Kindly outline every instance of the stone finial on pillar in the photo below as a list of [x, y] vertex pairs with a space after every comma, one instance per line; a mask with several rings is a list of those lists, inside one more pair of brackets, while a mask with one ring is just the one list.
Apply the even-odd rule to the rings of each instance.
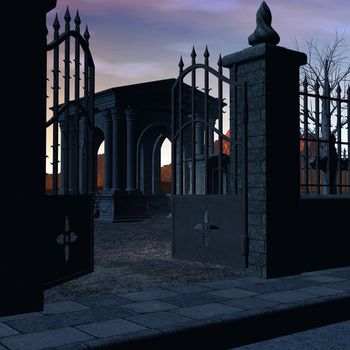
[[250, 45], [254, 46], [258, 44], [265, 43], [276, 45], [280, 42], [280, 38], [277, 32], [273, 29], [271, 25], [272, 21], [272, 15], [270, 10], [268, 6], [264, 0], [257, 11], [256, 20], [256, 28], [254, 32], [249, 36], [248, 40]]

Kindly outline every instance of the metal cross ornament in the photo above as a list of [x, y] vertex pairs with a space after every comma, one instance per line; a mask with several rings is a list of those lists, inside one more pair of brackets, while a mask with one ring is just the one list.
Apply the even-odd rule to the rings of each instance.
[[78, 238], [76, 234], [71, 230], [68, 216], [66, 216], [65, 221], [65, 232], [57, 236], [56, 240], [59, 245], [63, 245], [65, 250], [65, 258], [66, 262], [68, 262], [70, 257], [70, 247], [71, 243], [74, 243], [77, 239]]
[[218, 226], [212, 225], [209, 222], [209, 214], [207, 208], [204, 213], [203, 219], [203, 223], [199, 224], [198, 224], [193, 228], [196, 230], [201, 231], [203, 238], [203, 243], [205, 247], [206, 248], [207, 248], [209, 243], [211, 233], [212, 234], [213, 233], [212, 230], [218, 230], [219, 228]]

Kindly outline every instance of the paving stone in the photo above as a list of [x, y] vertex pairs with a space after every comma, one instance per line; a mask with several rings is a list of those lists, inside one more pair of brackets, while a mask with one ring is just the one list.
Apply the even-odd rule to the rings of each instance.
[[78, 303], [73, 301], [64, 301], [62, 302], [52, 303], [44, 305], [44, 309], [43, 314], [48, 315], [52, 314], [67, 313], [77, 311], [85, 310], [89, 309], [89, 307]]
[[321, 286], [312, 286], [314, 287], [309, 287], [297, 289], [295, 291], [304, 293], [308, 293], [314, 295], [321, 296], [325, 296], [343, 293], [344, 291], [337, 289]]
[[159, 312], [155, 313], [150, 313], [136, 316], [128, 317], [127, 320], [141, 325], [145, 327], [149, 327], [154, 329], [161, 330], [164, 328], [168, 329], [174, 327], [181, 325], [189, 324], [192, 320], [189, 318], [168, 312]]
[[[110, 337], [96, 339], [89, 341], [85, 342], [84, 350], [90, 349], [118, 349], [118, 345], [128, 341], [150, 337], [160, 336], [162, 333], [159, 331], [152, 329], [146, 329], [134, 332]], [[67, 350], [64, 348], [58, 348], [57, 350]], [[111, 344], [113, 344], [113, 348], [112, 348]]]
[[285, 291], [283, 292], [278, 292], [267, 294], [258, 295], [257, 298], [261, 298], [265, 300], [269, 300], [274, 302], [285, 303], [290, 303], [314, 297], [310, 294], [294, 291]]
[[347, 281], [333, 283], [332, 282], [331, 287], [334, 288], [342, 290], [350, 291], [350, 282], [348, 279]]
[[251, 296], [259, 294], [257, 293], [252, 291], [248, 291], [236, 288], [230, 288], [232, 289], [215, 290], [217, 291], [209, 292], [209, 294], [210, 294], [223, 297], [229, 299], [246, 297]]
[[236, 287], [244, 286], [245, 285], [250, 284], [250, 282], [240, 280], [236, 279], [238, 280], [224, 280], [208, 282], [200, 283], [199, 285], [211, 288], [212, 289], [228, 289]]
[[226, 300], [228, 301], [223, 302], [224, 304], [239, 308], [245, 310], [257, 310], [276, 305], [278, 305], [278, 303], [253, 297], [247, 297], [245, 298], [241, 298]]
[[158, 299], [167, 297], [171, 297], [180, 295], [181, 294], [162, 289], [152, 289], [154, 290], [150, 290], [139, 292], [133, 292], [129, 293], [121, 294], [121, 297], [131, 300], [136, 301], [145, 301]]
[[5, 337], [17, 334], [19, 333], [15, 330], [11, 328], [5, 324], [4, 323], [0, 323], [0, 338], [3, 337]]
[[100, 307], [117, 306], [129, 303], [130, 301], [127, 299], [123, 298], [119, 296], [105, 296], [103, 297], [87, 297], [78, 299], [77, 301], [81, 304], [94, 308]]
[[43, 317], [39, 317], [27, 319], [8, 321], [7, 324], [11, 327], [23, 333], [31, 333], [44, 331], [53, 329], [66, 327], [95, 322], [105, 321], [113, 319], [128, 317], [136, 314], [132, 311], [116, 307], [105, 307], [107, 308], [90, 309], [62, 314], [48, 315]]
[[7, 349], [0, 344], [0, 350], [7, 350]]
[[9, 316], [6, 316], [0, 317], [0, 322], [4, 322], [12, 320], [22, 319], [26, 318], [43, 317], [44, 317], [41, 313], [37, 312], [33, 312], [35, 313], [18, 314]]
[[172, 312], [182, 316], [188, 317], [196, 320], [219, 316], [220, 315], [229, 314], [238, 312], [242, 311], [242, 309], [221, 304], [217, 303], [211, 303], [209, 304], [201, 305], [184, 308], [173, 310]]
[[303, 279], [305, 280], [322, 283], [332, 283], [337, 282], [344, 281], [344, 279], [334, 277], [326, 276], [310, 276], [308, 277], [304, 277]]
[[113, 320], [105, 321], [92, 323], [83, 325], [76, 326], [76, 328], [96, 337], [108, 337], [112, 336], [125, 334], [143, 330], [146, 328], [139, 325], [128, 321], [123, 319], [115, 319]]
[[350, 270], [348, 269], [341, 269], [341, 270], [330, 273], [325, 274], [328, 276], [328, 275], [332, 277], [336, 277], [350, 280]]
[[214, 302], [219, 302], [227, 300], [226, 298], [220, 296], [214, 295], [207, 293], [195, 293], [193, 294], [189, 294], [183, 295], [167, 298], [162, 299], [162, 302], [181, 307], [186, 307], [206, 304]]
[[182, 286], [174, 286], [166, 287], [166, 289], [177, 293], [186, 294], [199, 293], [204, 292], [211, 291], [211, 288], [206, 287], [202, 285], [186, 285]]
[[59, 346], [75, 342], [79, 342], [94, 339], [91, 336], [78, 330], [73, 328], [68, 327], [64, 328], [31, 334], [26, 334], [13, 336], [1, 339], [0, 342], [7, 347], [12, 350], [38, 350], [56, 346]]
[[309, 281], [304, 279], [298, 278], [293, 277], [288, 279], [283, 280], [281, 279], [273, 281], [269, 283], [252, 284], [250, 285], [239, 287], [242, 289], [255, 292], [264, 294], [283, 291], [296, 289], [297, 288], [301, 288], [315, 285], [315, 282]]
[[147, 313], [165, 311], [175, 309], [178, 307], [173, 305], [158, 301], [145, 301], [147, 302], [142, 302], [134, 303], [123, 305], [123, 307], [133, 311], [137, 313]]

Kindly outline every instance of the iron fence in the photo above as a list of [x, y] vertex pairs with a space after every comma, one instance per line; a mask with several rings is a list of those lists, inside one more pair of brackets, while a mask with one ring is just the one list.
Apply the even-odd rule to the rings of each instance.
[[350, 151], [350, 86], [345, 82], [342, 83], [343, 89], [339, 83], [336, 87], [331, 87], [326, 73], [324, 81], [321, 82], [317, 79], [313, 84], [309, 82], [305, 76], [301, 85], [300, 98], [300, 159], [301, 169], [300, 176], [301, 194], [307, 195], [310, 194], [327, 195], [336, 194], [341, 195], [346, 194], [350, 194], [350, 163], [349, 159]]

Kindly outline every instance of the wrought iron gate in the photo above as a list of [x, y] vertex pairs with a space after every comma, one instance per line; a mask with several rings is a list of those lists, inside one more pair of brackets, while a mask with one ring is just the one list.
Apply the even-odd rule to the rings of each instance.
[[[192, 63], [186, 70], [181, 57], [179, 65], [179, 75], [172, 89], [172, 154], [173, 230], [173, 255], [178, 258], [231, 265], [241, 267], [246, 264], [246, 248], [245, 244], [247, 211], [246, 206], [246, 126], [238, 132], [237, 95], [243, 99], [241, 104], [243, 120], [247, 117], [246, 87], [238, 87], [233, 80], [224, 76], [221, 55], [218, 62], [218, 71], [209, 66], [209, 53], [207, 47], [204, 54], [205, 64], [196, 63], [196, 51], [191, 51]], [[202, 93], [197, 87], [196, 72], [204, 69], [204, 88]], [[217, 91], [217, 97], [210, 96], [209, 75], [217, 79], [217, 85], [212, 89]], [[229, 131], [224, 134], [224, 109], [230, 107], [229, 118], [225, 121]], [[224, 102], [224, 87], [228, 87], [230, 106]], [[187, 85], [183, 80], [190, 74], [191, 86]]]
[[[93, 59], [89, 47], [90, 35], [87, 26], [83, 37], [80, 33], [80, 26], [81, 22], [78, 11], [74, 20], [75, 28], [71, 30], [71, 17], [68, 7], [64, 17], [65, 25], [64, 32], [60, 35], [60, 25], [57, 15], [53, 24], [54, 34], [54, 40], [47, 45], [48, 63], [52, 58], [52, 79], [48, 78], [48, 84], [51, 83], [52, 95], [52, 116], [46, 123], [46, 127], [52, 137], [52, 163], [52, 174], [48, 175], [53, 181], [49, 184], [51, 195], [47, 195], [45, 208], [46, 234], [43, 244], [45, 248], [45, 263], [49, 268], [44, 271], [44, 279], [45, 287], [56, 285], [93, 271], [93, 211], [92, 194], [95, 189], [94, 126], [94, 104], [95, 70]], [[83, 66], [84, 86], [81, 88], [81, 52], [84, 56]], [[71, 65], [74, 61], [74, 79], [71, 90]], [[74, 58], [71, 62], [71, 41], [74, 41]], [[72, 93], [74, 93], [74, 103], [70, 102]], [[63, 50], [63, 59], [59, 58]], [[61, 170], [59, 174], [59, 163], [61, 163]], [[61, 79], [63, 84], [60, 86]]]

